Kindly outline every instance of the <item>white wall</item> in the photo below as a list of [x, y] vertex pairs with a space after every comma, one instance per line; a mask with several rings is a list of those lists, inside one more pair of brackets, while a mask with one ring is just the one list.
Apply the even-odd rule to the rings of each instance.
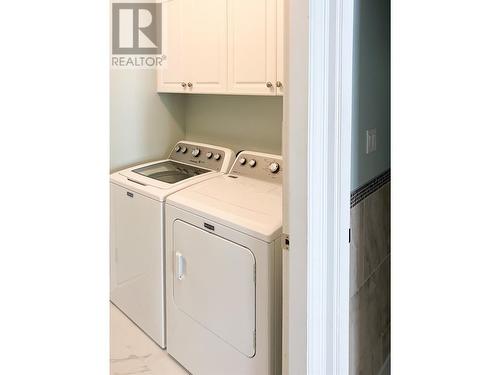
[[110, 84], [110, 168], [112, 172], [134, 164], [157, 159], [165, 157], [176, 142], [184, 137], [184, 99], [181, 95], [167, 94], [157, 95], [156, 90], [156, 70], [111, 70], [110, 75], [111, 79]]
[[185, 99], [185, 119], [186, 139], [194, 141], [218, 144], [231, 148], [236, 152], [246, 149], [272, 153], [281, 154], [281, 135], [283, 108], [283, 102], [282, 97], [211, 95], [188, 95]]

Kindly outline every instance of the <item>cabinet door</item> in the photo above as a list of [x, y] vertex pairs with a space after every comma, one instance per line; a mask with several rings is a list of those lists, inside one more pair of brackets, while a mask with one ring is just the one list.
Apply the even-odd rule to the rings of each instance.
[[277, 95], [283, 96], [283, 93], [285, 84], [284, 79], [284, 46], [285, 42], [284, 33], [284, 17], [285, 15], [284, 0], [277, 0], [277, 60], [276, 89]]
[[276, 95], [276, 45], [277, 37], [276, 0], [228, 0], [228, 93], [237, 94]]
[[162, 39], [162, 52], [166, 57], [166, 61], [163, 62], [164, 66], [158, 69], [158, 92], [187, 92], [187, 86], [183, 87], [183, 83], [187, 83], [187, 76], [188, 74], [186, 62], [186, 18], [188, 15], [188, 3], [184, 0], [167, 0], [162, 2], [162, 18], [163, 22]]
[[189, 66], [189, 80], [192, 84], [192, 88], [188, 88], [188, 92], [197, 93], [225, 93], [227, 89], [227, 0], [186, 0], [190, 5], [189, 16], [184, 19], [187, 20], [186, 29], [189, 34], [188, 50], [185, 54], [186, 58], [186, 62]]

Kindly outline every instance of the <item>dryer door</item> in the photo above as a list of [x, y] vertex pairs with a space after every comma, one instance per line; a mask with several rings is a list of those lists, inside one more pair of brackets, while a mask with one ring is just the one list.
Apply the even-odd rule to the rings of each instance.
[[176, 307], [212, 333], [248, 357], [253, 357], [255, 352], [254, 334], [255, 330], [255, 258], [251, 251], [237, 244], [177, 219], [174, 224], [173, 279], [173, 295]]

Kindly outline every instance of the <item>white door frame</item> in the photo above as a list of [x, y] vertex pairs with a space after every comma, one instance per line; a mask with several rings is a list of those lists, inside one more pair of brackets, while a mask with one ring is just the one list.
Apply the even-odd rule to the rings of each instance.
[[349, 241], [350, 215], [352, 66], [353, 14], [353, 0], [310, 0], [309, 55], [308, 190], [308, 213], [307, 326], [308, 374], [323, 375], [349, 375]]
[[284, 154], [288, 169], [285, 192], [284, 232], [289, 233], [290, 248], [285, 257], [285, 312], [284, 373], [292, 375], [349, 375], [349, 246], [350, 206], [352, 71], [353, 19], [353, 0], [289, 0], [287, 15], [287, 78], [288, 88], [284, 103]]

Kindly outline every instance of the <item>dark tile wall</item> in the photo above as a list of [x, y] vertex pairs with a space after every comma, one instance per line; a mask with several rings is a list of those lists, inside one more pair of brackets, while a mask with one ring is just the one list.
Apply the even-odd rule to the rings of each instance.
[[384, 363], [390, 354], [390, 181], [367, 196], [351, 208], [351, 227], [350, 316], [350, 375], [378, 375]]

